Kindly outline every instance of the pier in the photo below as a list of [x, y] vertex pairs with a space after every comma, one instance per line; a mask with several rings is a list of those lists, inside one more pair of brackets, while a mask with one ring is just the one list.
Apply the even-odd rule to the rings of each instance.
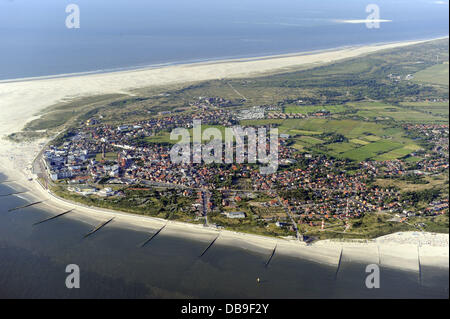
[[22, 206], [21, 206], [14, 208], [8, 210], [8, 212], [10, 212], [26, 208], [39, 204], [45, 202], [43, 201], [40, 201], [36, 202]]
[[205, 255], [207, 251], [211, 248], [218, 238], [219, 238], [220, 234], [206, 247], [206, 248], [201, 254], [199, 257], [200, 258], [204, 255]]
[[104, 227], [112, 221], [114, 220], [114, 217], [102, 223], [97, 226], [91, 231], [82, 238], [86, 238], [92, 235]]
[[65, 215], [73, 211], [73, 209], [72, 209], [51, 217], [35, 223], [32, 225], [34, 226], [50, 221], [57, 218]]
[[159, 229], [156, 233], [151, 236], [140, 245], [141, 248], [144, 247], [160, 233], [166, 226], [165, 224], [164, 226]]
[[269, 258], [265, 265], [266, 269], [268, 267], [276, 252], [277, 247], [277, 243], [275, 247], [272, 252], [272, 253]]

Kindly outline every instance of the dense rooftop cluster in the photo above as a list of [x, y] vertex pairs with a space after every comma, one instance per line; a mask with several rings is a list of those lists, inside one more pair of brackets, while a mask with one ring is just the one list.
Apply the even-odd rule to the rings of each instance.
[[[261, 175], [258, 165], [246, 164], [213, 165], [199, 164], [173, 164], [169, 155], [171, 146], [168, 142], [150, 143], [145, 139], [153, 137], [160, 132], [178, 127], [190, 128], [194, 119], [202, 119], [202, 124], [230, 126], [236, 122], [232, 111], [218, 110], [206, 110], [198, 114], [189, 114], [177, 115], [168, 114], [164, 116], [126, 125], [115, 126], [102, 124], [92, 120], [75, 132], [61, 146], [53, 146], [45, 151], [45, 166], [52, 180], [56, 181], [64, 179], [70, 184], [116, 184], [173, 186], [201, 190], [244, 190], [235, 180], [250, 180], [252, 184], [245, 190], [266, 193], [273, 197], [281, 195], [282, 202], [292, 215], [301, 222], [325, 218], [346, 219], [360, 216], [366, 212], [405, 212], [405, 208], [411, 204], [408, 198], [403, 198], [398, 189], [376, 187], [368, 184], [378, 178], [396, 178], [404, 176], [418, 176], [440, 172], [448, 169], [448, 125], [405, 125], [405, 130], [414, 138], [424, 140], [429, 146], [429, 150], [419, 151], [412, 156], [422, 155], [421, 159], [412, 163], [405, 160], [375, 161], [364, 161], [357, 164], [344, 160], [334, 159], [321, 155], [304, 154], [289, 146], [288, 137], [280, 137], [279, 142], [279, 153], [280, 167], [276, 173], [269, 175]], [[434, 201], [426, 211], [427, 214], [438, 213], [448, 208], [448, 201]], [[273, 202], [269, 205], [279, 205]]]

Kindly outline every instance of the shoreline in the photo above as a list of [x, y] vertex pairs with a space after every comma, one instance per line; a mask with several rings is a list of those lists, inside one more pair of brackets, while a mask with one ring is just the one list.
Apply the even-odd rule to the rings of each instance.
[[285, 53], [275, 53], [261, 56], [252, 54], [240, 56], [220, 57], [200, 59], [175, 61], [140, 65], [111, 68], [95, 70], [56, 74], [5, 79], [0, 80], [0, 84], [21, 82], [36, 81], [51, 79], [56, 79], [103, 74], [126, 72], [151, 70], [164, 68], [174, 66], [197, 65], [207, 65], [231, 62], [245, 62], [288, 57], [298, 57], [323, 53], [332, 52], [338, 50], [352, 49], [370, 46], [375, 46], [393, 45], [403, 43], [416, 42], [418, 43], [445, 39], [449, 37], [449, 35], [432, 38], [422, 38], [398, 41], [382, 42], [363, 44], [344, 45], [336, 47], [323, 49], [300, 51]]
[[[0, 138], [19, 131], [30, 121], [39, 117], [39, 112], [53, 105], [68, 102], [87, 97], [114, 94], [120, 94], [132, 96], [141, 89], [152, 88], [163, 88], [167, 86], [230, 78], [252, 77], [293, 71], [363, 56], [380, 51], [433, 41], [437, 39], [428, 39], [426, 40], [396, 42], [388, 44], [379, 44], [332, 49], [317, 52], [282, 55], [247, 59], [224, 60], [220, 61], [173, 65], [157, 68], [113, 72], [50, 78], [38, 78], [31, 80], [8, 82], [0, 82], [0, 96], [3, 115], [0, 119]], [[438, 39], [447, 39], [447, 36]]]
[[137, 231], [154, 231], [166, 225], [164, 230], [167, 235], [203, 242], [206, 246], [211, 240], [220, 235], [215, 245], [233, 246], [242, 249], [269, 255], [276, 246], [277, 253], [289, 257], [298, 258], [325, 265], [338, 268], [342, 254], [353, 262], [372, 264], [378, 264], [383, 267], [420, 274], [421, 267], [431, 267], [443, 269], [449, 269], [449, 235], [445, 234], [418, 232], [403, 232], [395, 233], [368, 240], [350, 239], [341, 240], [337, 239], [320, 240], [309, 245], [293, 239], [274, 238], [260, 235], [208, 228], [201, 225], [169, 220], [95, 207], [90, 207], [60, 198], [44, 188], [37, 180], [27, 181], [26, 171], [24, 175], [5, 170], [0, 166], [1, 171], [11, 182], [30, 191], [18, 196], [24, 199], [30, 199], [44, 201], [39, 209], [55, 214], [62, 211], [73, 209], [76, 216], [69, 216], [65, 217], [80, 222], [86, 222], [86, 219], [93, 219], [98, 223], [114, 217], [114, 227], [127, 228]]
[[[137, 89], [151, 87], [216, 79], [263, 75], [272, 72], [291, 71], [302, 66], [315, 66], [365, 55], [379, 51], [427, 42], [433, 40], [422, 40], [387, 44], [333, 49], [318, 53], [264, 57], [178, 65], [159, 68], [96, 74], [4, 83], [0, 81], [0, 94], [3, 103], [2, 110], [4, 114], [0, 120], [0, 138], [22, 129], [27, 122], [34, 118], [37, 112], [60, 101], [80, 97], [111, 93], [121, 93], [130, 94]], [[416, 235], [401, 233], [381, 237], [364, 243], [341, 241], [320, 241], [310, 246], [304, 243], [225, 230], [221, 230], [221, 243], [254, 249], [258, 247], [271, 251], [276, 243], [282, 253], [338, 267], [342, 251], [353, 259], [373, 263], [380, 261], [385, 266], [416, 272], [420, 271], [418, 259], [421, 265], [449, 268], [448, 259], [448, 234], [438, 234], [422, 233], [424, 240], [414, 240]], [[34, 179], [32, 183], [27, 180], [31, 176], [31, 164], [48, 140], [14, 143], [3, 139], [0, 143], [0, 171], [17, 184], [30, 190], [29, 195], [40, 200], [46, 200], [45, 205], [52, 211], [72, 207], [79, 213], [87, 217], [101, 219], [106, 216], [115, 217], [125, 224], [154, 229], [166, 222], [181, 236], [201, 237], [206, 234], [217, 234], [217, 230], [207, 229], [198, 225], [173, 221], [169, 222], [156, 218], [94, 208], [85, 207], [56, 198], [43, 189]], [[442, 237], [446, 245], [440, 246], [426, 244], [434, 236]], [[404, 244], [391, 240], [389, 236], [402, 236], [407, 239]]]

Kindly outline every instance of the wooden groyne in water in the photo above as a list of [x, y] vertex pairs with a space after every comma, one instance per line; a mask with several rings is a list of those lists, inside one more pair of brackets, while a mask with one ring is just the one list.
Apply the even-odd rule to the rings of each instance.
[[341, 249], [339, 259], [338, 264], [335, 275], [335, 280], [337, 280], [337, 277], [340, 269], [342, 258], [343, 253], [343, 249], [341, 246]]
[[377, 243], [378, 258], [378, 265], [381, 266], [381, 259], [380, 248], [378, 244]]
[[206, 247], [206, 248], [201, 254], [199, 257], [200, 258], [210, 249], [217, 240], [219, 238], [220, 234]]
[[9, 183], [16, 182], [13, 180], [8, 180], [4, 181], [1, 181], [0, 184]]
[[268, 267], [276, 252], [277, 246], [278, 245], [276, 245], [272, 252], [272, 253], [269, 258], [265, 265], [266, 269]]
[[114, 217], [104, 222], [97, 226], [91, 231], [82, 238], [86, 238], [92, 235], [101, 229], [115, 219], [114, 218]]
[[418, 277], [419, 283], [422, 287], [422, 268], [420, 260], [420, 245], [417, 246], [418, 262], [418, 267], [419, 275], [418, 273], [419, 279]]
[[43, 201], [40, 201], [36, 202], [22, 206], [21, 206], [14, 208], [8, 210], [8, 212], [10, 212], [26, 208], [39, 204], [45, 202]]
[[34, 226], [50, 221], [57, 218], [65, 215], [73, 211], [73, 209], [72, 209], [51, 217], [35, 223], [32, 225]]
[[0, 197], [6, 197], [16, 195], [22, 194], [28, 192], [26, 191], [20, 191], [22, 192], [17, 192], [6, 194], [4, 194], [0, 195]]
[[156, 233], [151, 236], [140, 245], [141, 248], [145, 246], [160, 233], [166, 226], [167, 225], [165, 225], [161, 227]]

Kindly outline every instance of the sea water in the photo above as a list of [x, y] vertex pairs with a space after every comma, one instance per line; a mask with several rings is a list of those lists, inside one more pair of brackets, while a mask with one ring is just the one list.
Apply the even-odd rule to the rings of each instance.
[[[380, 265], [380, 289], [368, 289], [365, 284], [367, 265], [347, 258], [344, 250], [339, 269], [333, 266], [279, 253], [275, 254], [268, 267], [265, 265], [271, 254], [271, 249], [249, 249], [244, 246], [223, 244], [220, 239], [200, 258], [201, 254], [216, 235], [205, 233], [198, 240], [170, 231], [170, 225], [143, 248], [139, 245], [158, 230], [135, 227], [115, 221], [87, 238], [82, 238], [100, 222], [96, 219], [74, 212], [35, 226], [33, 224], [56, 214], [45, 210], [45, 206], [35, 206], [10, 212], [7, 210], [30, 203], [27, 199], [19, 195], [0, 197], [0, 298], [448, 298], [448, 269], [423, 267], [420, 279], [418, 273], [388, 268]], [[80, 289], [67, 289], [65, 282], [67, 275], [66, 266], [70, 264], [77, 264], [80, 269]], [[20, 188], [9, 184], [0, 184], [0, 195], [9, 194]]]
[[333, 0], [233, 0], [221, 1], [199, 0], [114, 0], [74, 0], [69, 2], [78, 5], [80, 12], [80, 28], [67, 29], [66, 24], [68, 2], [58, 0], [20, 1], [0, 0], [0, 80], [85, 72], [97, 72], [182, 63], [244, 57], [253, 57], [336, 48], [346, 46], [434, 38], [448, 35], [448, 1], [377, 0], [380, 19], [390, 21], [380, 23], [379, 28], [368, 28], [365, 23], [345, 23], [349, 20], [365, 20], [370, 14], [365, 9], [370, 2], [358, 0], [337, 1]]

